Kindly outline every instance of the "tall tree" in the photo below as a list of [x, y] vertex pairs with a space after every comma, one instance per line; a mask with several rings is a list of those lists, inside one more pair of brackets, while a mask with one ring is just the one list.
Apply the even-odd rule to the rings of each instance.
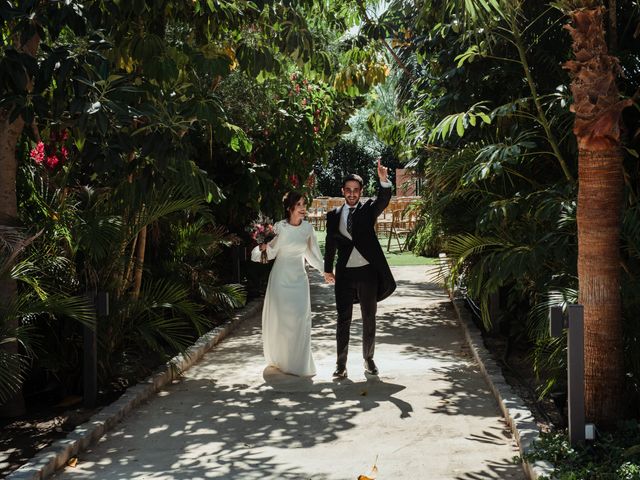
[[577, 139], [579, 150], [578, 162], [579, 174], [578, 205], [577, 209], [579, 302], [584, 306], [585, 334], [585, 406], [587, 419], [611, 427], [622, 414], [624, 378], [622, 311], [620, 288], [620, 238], [624, 185], [623, 180], [623, 164], [624, 156], [620, 140], [620, 126], [622, 109], [631, 104], [631, 100], [621, 100], [616, 83], [620, 70], [618, 59], [609, 54], [603, 21], [604, 7], [593, 1], [569, 2], [571, 23], [567, 28], [573, 40], [574, 59], [564, 64], [570, 73], [575, 119], [573, 131]]
[[[450, 27], [471, 46], [456, 57], [457, 67], [446, 72], [447, 82], [454, 83], [458, 75], [464, 82], [458, 91], [445, 85], [445, 92], [456, 92], [441, 98], [460, 98], [474, 81], [459, 68], [472, 69], [475, 61], [509, 56], [510, 43], [518, 55], [490, 74], [488, 65], [482, 72], [484, 84], [495, 85], [514, 60], [520, 64], [530, 91], [530, 98], [520, 98], [492, 112], [496, 133], [505, 144], [509, 144], [505, 126], [522, 127], [532, 111], [564, 173], [566, 185], [552, 177], [545, 178], [543, 155], [536, 154], [537, 166], [532, 170], [518, 170], [521, 179], [526, 171], [537, 191], [527, 197], [540, 199], [545, 192], [536, 185], [554, 182], [560, 198], [573, 194], [574, 161], [573, 142], [567, 142], [563, 131], [564, 125], [572, 125], [578, 150], [578, 204], [577, 208], [579, 301], [585, 308], [586, 413], [590, 420], [609, 427], [622, 415], [624, 375], [621, 282], [621, 216], [624, 200], [623, 164], [624, 156], [620, 135], [621, 111], [632, 102], [621, 99], [617, 84], [620, 69], [618, 61], [607, 48], [607, 36], [603, 24], [605, 9], [601, 0], [568, 0], [552, 2], [532, 2], [505, 0], [450, 0], [443, 2], [425, 0], [419, 3], [422, 14], [413, 16], [421, 21], [436, 10], [454, 19]], [[572, 52], [574, 59], [564, 65], [571, 77], [572, 109], [575, 115], [570, 124], [559, 110], [569, 103], [569, 98], [540, 87], [550, 78], [558, 60], [545, 66], [544, 57], [549, 58], [549, 53], [538, 50], [549, 32], [555, 35], [557, 46], [564, 45], [556, 31], [559, 20], [550, 18], [551, 6], [557, 7], [571, 18], [570, 31], [574, 46], [562, 53], [562, 57]], [[511, 266], [506, 256], [491, 272], [487, 267], [496, 256], [493, 244], [476, 241], [478, 232], [472, 232], [459, 241], [467, 253], [464, 259], [470, 289], [505, 286]], [[536, 230], [532, 223], [523, 232], [492, 219], [508, 218], [511, 209], [521, 212], [528, 187], [518, 186], [514, 200], [495, 202], [479, 212], [477, 230], [484, 227], [493, 237], [479, 240], [495, 241], [495, 236], [505, 233], [510, 242], [518, 246], [522, 238]], [[466, 141], [454, 145], [461, 160], [463, 149], [473, 154], [475, 138], [466, 132], [481, 121], [473, 117], [483, 106], [481, 93], [473, 98], [474, 107], [462, 113], [445, 117], [435, 130], [450, 134], [456, 129]], [[499, 174], [493, 175], [487, 152], [496, 152], [490, 157], [497, 160], [500, 149], [494, 147], [481, 149], [475, 157], [476, 167], [462, 173], [462, 178], [450, 175], [456, 187], [479, 177], [484, 188], [489, 178], [500, 178], [509, 166], [501, 165]], [[539, 142], [539, 134], [508, 148], [515, 153], [514, 161], [520, 161], [533, 152], [527, 146]], [[623, 37], [616, 34], [616, 11], [609, 11], [609, 45], [615, 46]], [[519, 265], [525, 265], [521, 252], [532, 252], [530, 259], [535, 257], [537, 242], [509, 252]], [[572, 212], [565, 209], [564, 220], [557, 222], [555, 231], [544, 230], [543, 243], [555, 236]], [[546, 198], [538, 203], [542, 207], [534, 219], [545, 218], [544, 203], [552, 203]], [[567, 278], [573, 275], [573, 266], [565, 265], [563, 275]], [[563, 76], [557, 76], [552, 88], [567, 82]], [[609, 1], [610, 9], [623, 8], [619, 2]], [[495, 185], [489, 185], [490, 194], [496, 194]], [[445, 168], [436, 174], [443, 179]], [[533, 262], [524, 273], [531, 274]], [[481, 175], [471, 175], [480, 168]], [[546, 287], [560, 287], [549, 282]], [[558, 204], [557, 213], [565, 208]], [[448, 164], [463, 165], [453, 160]]]
[[[0, 72], [3, 76], [5, 85], [0, 90], [10, 89], [19, 92], [26, 97], [33, 89], [33, 80], [35, 57], [39, 47], [40, 36], [34, 24], [20, 17], [20, 12], [15, 12], [9, 7], [3, 5], [1, 13], [3, 18], [9, 20], [0, 27], [0, 35], [11, 40], [1, 61]], [[20, 104], [0, 104], [0, 227], [16, 227], [18, 222], [18, 214], [16, 192], [16, 176], [17, 172], [16, 147], [26, 122], [30, 118], [25, 116]], [[6, 306], [15, 298], [17, 288], [15, 281], [8, 277], [0, 278], [0, 306]], [[18, 416], [25, 412], [24, 402], [20, 392], [14, 398], [5, 404], [0, 412], [1, 416]], [[19, 351], [17, 341], [10, 341], [0, 346], [13, 355]], [[13, 319], [8, 321], [7, 329], [15, 330], [18, 326]]]

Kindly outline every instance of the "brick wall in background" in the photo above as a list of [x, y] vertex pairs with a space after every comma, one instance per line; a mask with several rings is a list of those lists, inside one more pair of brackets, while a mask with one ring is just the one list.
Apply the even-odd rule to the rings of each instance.
[[395, 192], [394, 192], [396, 196], [412, 196], [419, 195], [419, 179], [412, 176], [412, 172], [408, 169], [396, 169]]

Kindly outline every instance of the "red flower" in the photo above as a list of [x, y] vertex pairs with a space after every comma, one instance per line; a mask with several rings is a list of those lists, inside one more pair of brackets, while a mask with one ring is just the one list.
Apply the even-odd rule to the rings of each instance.
[[55, 155], [51, 155], [46, 157], [46, 166], [51, 169], [55, 168], [58, 164], [59, 162], [59, 158]]
[[30, 156], [34, 161], [37, 164], [42, 164], [44, 160], [45, 156], [45, 146], [43, 142], [38, 142], [37, 146], [33, 149], [30, 152]]
[[50, 142], [45, 144], [40, 140], [29, 154], [30, 158], [37, 164], [46, 166], [48, 169], [53, 170], [69, 159], [70, 152], [65, 143], [70, 137], [68, 129], [57, 130], [51, 129], [49, 136]]

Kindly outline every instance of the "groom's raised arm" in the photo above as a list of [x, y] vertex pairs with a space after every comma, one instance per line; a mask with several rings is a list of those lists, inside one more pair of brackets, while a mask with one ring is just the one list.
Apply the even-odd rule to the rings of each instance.
[[378, 158], [378, 163], [377, 168], [379, 180], [379, 185], [377, 195], [373, 205], [374, 213], [375, 211], [375, 219], [381, 214], [388, 205], [392, 196], [392, 185], [388, 178], [388, 169], [381, 164], [380, 158]]

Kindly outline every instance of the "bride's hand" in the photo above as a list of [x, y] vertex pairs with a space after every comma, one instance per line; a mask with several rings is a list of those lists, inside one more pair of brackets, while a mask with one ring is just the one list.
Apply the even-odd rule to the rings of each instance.
[[266, 250], [267, 246], [267, 244], [265, 243], [259, 245], [259, 250], [262, 252]]

